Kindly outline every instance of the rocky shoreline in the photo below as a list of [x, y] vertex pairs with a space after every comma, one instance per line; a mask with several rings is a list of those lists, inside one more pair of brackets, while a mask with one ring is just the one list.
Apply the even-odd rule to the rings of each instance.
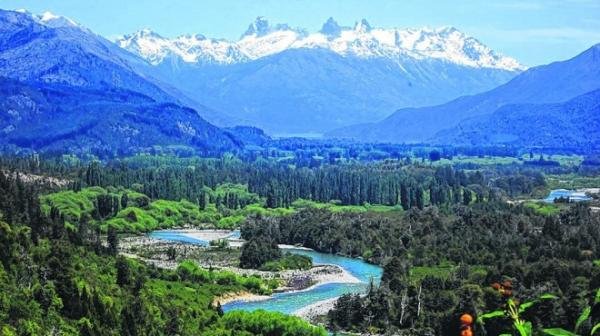
[[293, 315], [297, 316], [309, 321], [313, 321], [320, 316], [326, 315], [334, 306], [336, 301], [337, 301], [338, 297], [328, 299], [316, 302], [301, 309], [294, 311]]

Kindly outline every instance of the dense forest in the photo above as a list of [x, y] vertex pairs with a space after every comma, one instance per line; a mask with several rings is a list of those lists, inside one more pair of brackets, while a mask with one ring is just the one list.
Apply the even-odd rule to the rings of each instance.
[[[423, 151], [423, 158], [403, 157], [365, 162], [333, 160], [304, 165], [263, 157], [249, 159], [225, 154], [219, 158], [184, 158], [144, 155], [100, 162], [65, 156], [49, 159], [33, 157], [5, 157], [0, 160], [1, 265], [0, 324], [3, 335], [71, 334], [92, 335], [251, 335], [322, 335], [326, 330], [296, 318], [269, 312], [223, 312], [212, 300], [222, 294], [240, 290], [267, 295], [276, 285], [262, 278], [200, 268], [191, 262], [183, 262], [173, 269], [160, 268], [117, 254], [122, 235], [183, 226], [240, 229], [245, 242], [240, 254], [241, 267], [259, 269], [305, 269], [311, 266], [310, 259], [284, 255], [276, 247], [278, 243], [299, 245], [319, 251], [360, 258], [383, 267], [382, 280], [374, 279], [366, 296], [348, 295], [341, 297], [324, 322], [330, 330], [393, 334], [454, 335], [460, 333], [459, 315], [468, 313], [477, 320], [473, 327], [475, 334], [496, 335], [515, 332], [517, 319], [539, 333], [560, 328], [582, 335], [590, 334], [600, 317], [595, 296], [600, 284], [600, 216], [587, 204], [548, 204], [531, 201], [568, 180], [587, 185], [597, 183], [597, 174], [591, 165], [557, 156], [559, 164], [534, 164], [489, 158], [463, 158], [444, 163], [449, 153]], [[530, 160], [545, 162], [551, 159], [532, 156]], [[521, 314], [513, 319], [510, 307]]]
[[[494, 202], [486, 202], [470, 206], [456, 205], [448, 209], [429, 207], [423, 210], [415, 208], [401, 215], [379, 214], [336, 214], [325, 211], [303, 211], [288, 217], [276, 218], [253, 218], [242, 227], [242, 235], [248, 239], [265, 236], [289, 244], [300, 244], [321, 251], [356, 256], [385, 265], [381, 286], [373, 288], [366, 297], [344, 297], [330, 314], [332, 327], [360, 331], [376, 331], [412, 328], [415, 333], [450, 334], [459, 327], [457, 316], [466, 311], [477, 317], [489, 310], [501, 309], [505, 303], [502, 294], [491, 286], [495, 283], [511, 282], [513, 295], [524, 301], [529, 301], [548, 293], [558, 295], [559, 299], [544, 303], [528, 311], [527, 319], [542, 327], [560, 327], [572, 331], [581, 313], [592, 303], [600, 280], [600, 267], [593, 260], [600, 250], [600, 217], [583, 204], [574, 206], [557, 216], [544, 216], [527, 207]], [[510, 324], [505, 321], [487, 322], [480, 332], [492, 335], [510, 332]], [[590, 323], [580, 326], [589, 333]]]
[[270, 292], [271, 284], [255, 277], [244, 277], [227, 272], [199, 269], [195, 264], [183, 263], [174, 270], [160, 269], [135, 260], [116, 255], [119, 238], [112, 229], [103, 242], [99, 236], [88, 233], [92, 228], [82, 221], [75, 225], [65, 225], [65, 217], [54, 208], [47, 216], [40, 210], [38, 185], [1, 173], [0, 178], [0, 261], [0, 331], [3, 336], [16, 335], [254, 335], [325, 335], [324, 329], [312, 326], [302, 320], [277, 313], [261, 312], [252, 313], [236, 312], [224, 314], [219, 307], [212, 304], [213, 297], [230, 291], [246, 290], [263, 294]]

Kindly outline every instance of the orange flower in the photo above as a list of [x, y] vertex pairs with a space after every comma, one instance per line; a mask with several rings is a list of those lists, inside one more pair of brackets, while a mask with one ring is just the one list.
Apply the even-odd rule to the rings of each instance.
[[468, 328], [467, 328], [461, 331], [460, 335], [463, 336], [473, 336], [473, 333], [470, 327]]
[[473, 317], [469, 314], [464, 314], [460, 317], [460, 321], [462, 325], [471, 325], [473, 322]]

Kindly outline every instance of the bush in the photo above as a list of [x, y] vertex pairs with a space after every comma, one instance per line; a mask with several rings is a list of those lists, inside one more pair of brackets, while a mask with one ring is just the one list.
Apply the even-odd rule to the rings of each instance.
[[283, 335], [306, 336], [323, 336], [328, 334], [323, 327], [317, 327], [312, 325], [307, 322], [296, 317], [285, 315], [281, 313], [259, 310], [254, 312], [238, 311], [233, 311], [229, 312], [223, 316], [222, 321], [224, 325], [227, 329], [232, 329], [234, 334], [238, 334], [241, 332], [246, 332], [255, 335]]
[[240, 267], [257, 269], [267, 262], [281, 258], [281, 252], [275, 241], [264, 238], [251, 238], [241, 247], [240, 263]]
[[272, 261], [267, 262], [260, 267], [261, 270], [268, 271], [277, 271], [297, 269], [306, 270], [312, 268], [312, 259], [308, 256], [301, 255], [297, 255], [286, 253], [282, 258]]

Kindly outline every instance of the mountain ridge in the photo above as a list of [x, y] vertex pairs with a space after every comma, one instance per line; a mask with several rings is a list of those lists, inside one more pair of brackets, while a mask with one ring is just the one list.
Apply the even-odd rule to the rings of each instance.
[[22, 12], [0, 10], [0, 89], [2, 110], [7, 112], [0, 117], [0, 145], [6, 148], [40, 151], [67, 150], [74, 153], [94, 151], [107, 152], [124, 152], [153, 150], [154, 146], [166, 146], [187, 147], [200, 153], [213, 153], [224, 150], [235, 150], [242, 144], [230, 134], [212, 125], [203, 119], [196, 110], [181, 105], [181, 99], [164, 90], [165, 86], [154, 80], [143, 70], [150, 66], [146, 61], [122, 49], [105, 39], [78, 25], [73, 21], [48, 14], [37, 16]]
[[450, 143], [464, 146], [505, 144], [515, 146], [529, 146], [561, 148], [583, 147], [600, 148], [600, 89], [598, 89], [573, 98], [565, 102], [557, 103], [531, 104], [533, 103], [504, 105], [491, 114], [472, 118], [461, 121], [456, 127], [438, 132], [430, 141], [434, 144], [445, 144]]
[[522, 103], [559, 103], [600, 88], [600, 44], [596, 44], [569, 60], [559, 61], [529, 69], [508, 82], [494, 89], [479, 94], [461, 97], [444, 104], [420, 108], [410, 108], [400, 109], [381, 121], [368, 124], [360, 124], [338, 129], [328, 133], [327, 137], [342, 137], [359, 138], [364, 141], [412, 143], [431, 140], [437, 132], [457, 126], [459, 122], [468, 118], [475, 117], [492, 113], [504, 105]]
[[292, 28], [286, 24], [270, 25], [265, 17], [258, 17], [249, 27], [239, 40], [235, 41], [223, 39], [207, 38], [202, 34], [183, 35], [170, 39], [146, 29], [121, 37], [115, 41], [118, 45], [143, 57], [156, 66], [172, 55], [176, 55], [188, 63], [205, 63], [228, 64], [246, 62], [294, 48], [323, 48], [331, 50], [341, 55], [350, 55], [362, 57], [383, 57], [392, 58], [402, 54], [417, 58], [428, 57], [442, 59], [462, 65], [500, 69], [510, 71], [520, 71], [526, 68], [511, 57], [501, 56], [474, 38], [466, 35], [453, 27], [409, 29], [372, 27], [365, 18], [357, 22], [353, 27], [340, 26], [333, 18], [329, 18], [318, 32], [309, 33], [306, 29]]
[[467, 36], [453, 27], [415, 30], [384, 29], [371, 26], [366, 20], [360, 20], [352, 27], [341, 26], [332, 18], [328, 19], [319, 32], [313, 33], [286, 25], [271, 25], [260, 16], [237, 42], [208, 38], [199, 34], [167, 39], [147, 29], [116, 41], [121, 47], [144, 58], [154, 65], [156, 76], [185, 94], [202, 102], [212, 110], [224, 111], [231, 116], [232, 123], [216, 123], [225, 127], [240, 125], [260, 127], [271, 134], [323, 133], [339, 127], [383, 118], [399, 107], [416, 107], [443, 103], [460, 96], [482, 92], [504, 83], [519, 73], [523, 67], [512, 59], [501, 57], [475, 39]]

